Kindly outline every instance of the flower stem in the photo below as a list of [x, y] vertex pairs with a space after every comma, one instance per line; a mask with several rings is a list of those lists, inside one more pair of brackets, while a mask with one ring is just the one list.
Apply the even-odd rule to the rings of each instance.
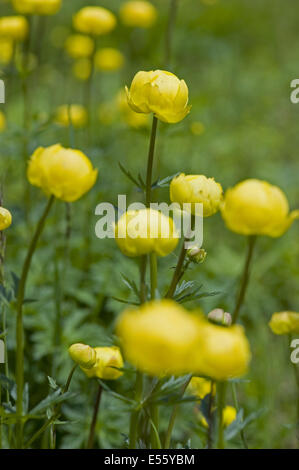
[[166, 35], [165, 40], [165, 59], [164, 59], [166, 69], [169, 66], [172, 58], [172, 53], [173, 37], [174, 29], [177, 13], [177, 1], [179, 0], [170, 0], [169, 12], [168, 19]]
[[177, 265], [174, 273], [172, 279], [170, 286], [166, 294], [166, 298], [172, 298], [175, 292], [176, 288], [177, 285], [181, 278], [182, 271], [187, 251], [185, 247], [185, 240], [184, 238], [183, 242]]
[[147, 171], [146, 180], [146, 206], [149, 207], [151, 200], [152, 179], [153, 165], [155, 149], [155, 146], [157, 130], [158, 119], [154, 116], [153, 117], [151, 133], [149, 150], [148, 155]]
[[[140, 410], [136, 409], [132, 412], [131, 416], [130, 425], [129, 448], [134, 449], [136, 448], [138, 429], [138, 425]], [[143, 388], [143, 375], [140, 371], [136, 371], [135, 394], [135, 399], [138, 404], [141, 400]]]
[[213, 412], [214, 402], [214, 396], [213, 392], [214, 388], [214, 383], [215, 382], [211, 381], [211, 390], [209, 398], [208, 412], [209, 420], [208, 424], [207, 441], [207, 445], [208, 449], [212, 449], [213, 447], [213, 442], [214, 422], [214, 416]]
[[227, 386], [226, 382], [220, 382], [217, 384], [218, 406], [218, 449], [224, 449], [224, 435], [223, 416], [223, 410], [225, 406], [226, 384]]
[[[236, 384], [232, 382], [231, 384], [233, 400], [234, 400], [234, 405], [238, 413], [239, 411], [239, 405], [236, 388]], [[240, 431], [240, 435], [244, 448], [248, 449], [249, 448], [247, 442], [244, 430], [242, 428]]]
[[151, 253], [150, 256], [150, 267], [151, 287], [151, 299], [154, 300], [156, 296], [157, 284], [157, 256], [155, 253]]
[[17, 304], [16, 308], [17, 312], [16, 331], [16, 379], [17, 389], [16, 412], [17, 416], [16, 431], [17, 447], [21, 449], [23, 440], [23, 419], [22, 421], [23, 406], [24, 370], [24, 342], [23, 319], [23, 306], [25, 294], [26, 283], [33, 255], [39, 239], [44, 227], [46, 219], [54, 201], [54, 196], [51, 196], [39, 221], [35, 232], [29, 247], [28, 250], [23, 267], [21, 277], [19, 283], [17, 297]]
[[91, 449], [93, 448], [95, 433], [97, 419], [102, 393], [102, 387], [103, 386], [99, 385], [96, 397], [92, 419], [90, 429], [87, 446], [87, 449]]

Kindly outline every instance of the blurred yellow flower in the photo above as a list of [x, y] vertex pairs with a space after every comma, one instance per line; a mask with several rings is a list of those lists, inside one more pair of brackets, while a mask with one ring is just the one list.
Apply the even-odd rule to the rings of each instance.
[[6, 119], [5, 115], [1, 110], [0, 113], [0, 132], [2, 132], [6, 130]]
[[0, 64], [2, 64], [6, 65], [10, 63], [13, 57], [13, 52], [14, 48], [13, 41], [10, 39], [4, 38], [0, 38]]
[[155, 253], [159, 256], [166, 256], [176, 248], [179, 238], [174, 226], [173, 220], [156, 210], [150, 209], [142, 209], [140, 210], [130, 210], [121, 216], [115, 228], [115, 237], [117, 245], [126, 256], [133, 257], [139, 256], [151, 253]]
[[124, 311], [119, 320], [117, 326], [117, 333], [121, 340], [123, 349], [126, 357], [132, 364], [142, 371], [154, 376], [173, 375], [178, 375], [188, 373], [192, 368], [192, 355], [194, 350], [198, 345], [198, 317], [187, 312], [183, 307], [171, 300], [162, 300], [148, 303], [143, 305], [136, 309], [128, 309]]
[[62, 0], [12, 0], [13, 7], [17, 13], [25, 14], [42, 15], [53, 15], [57, 13], [61, 6]]
[[271, 185], [268, 182], [255, 179], [249, 179], [239, 183], [226, 191], [224, 200], [221, 209], [222, 216], [228, 228], [234, 232], [244, 235], [265, 235], [273, 237], [278, 237], [284, 234], [292, 224], [295, 219], [299, 218], [299, 210], [289, 213], [289, 205], [286, 196], [279, 187]]
[[0, 38], [7, 38], [16, 41], [23, 41], [27, 37], [29, 30], [29, 26], [27, 21], [25, 17], [21, 16], [6, 16], [0, 18]]
[[131, 127], [137, 129], [147, 127], [149, 124], [149, 117], [147, 114], [143, 114], [133, 111], [131, 107], [129, 106], [125, 92], [122, 89], [117, 96], [117, 102], [119, 110], [121, 114], [122, 119]]
[[91, 63], [90, 59], [83, 59], [85, 58], [76, 60], [72, 67], [72, 71], [74, 75], [78, 80], [85, 81], [90, 77], [91, 71], [92, 70]]
[[164, 122], [171, 123], [176, 123], [184, 119], [191, 109], [188, 105], [188, 88], [184, 80], [180, 80], [173, 74], [166, 71], [157, 70], [147, 72], [141, 71], [136, 74], [131, 85], [130, 90], [126, 87], [128, 102], [132, 109], [137, 112], [146, 114], [150, 113], [154, 113], [157, 118]]
[[115, 346], [110, 347], [98, 347], [94, 348], [96, 355], [96, 362], [94, 366], [90, 368], [86, 368], [82, 367], [81, 368], [87, 376], [87, 377], [91, 378], [95, 377], [106, 380], [115, 380], [122, 376], [123, 372], [117, 369], [122, 369], [124, 364], [122, 356], [119, 348]]
[[203, 203], [203, 216], [208, 217], [214, 214], [219, 210], [223, 195], [223, 191], [221, 185], [214, 180], [214, 178], [208, 178], [203, 175], [186, 175], [182, 173], [171, 181], [170, 188], [170, 198], [172, 202], [176, 202], [182, 205], [185, 203], [191, 203], [191, 211], [195, 216], [196, 208], [193, 203]]
[[95, 55], [95, 67], [100, 70], [105, 71], [116, 71], [122, 68], [124, 64], [124, 56], [118, 49], [112, 48], [102, 48], [97, 51]]
[[274, 313], [269, 323], [269, 325], [273, 333], [279, 335], [288, 334], [292, 333], [299, 334], [299, 312], [285, 311], [283, 312]]
[[216, 393], [216, 385], [214, 384], [212, 389], [212, 383], [211, 381], [201, 377], [192, 377], [192, 378], [188, 387], [188, 390], [191, 394], [196, 396], [200, 400], [201, 400], [213, 390], [213, 395], [217, 394]]
[[10, 212], [6, 209], [0, 206], [0, 231], [7, 229], [10, 226], [12, 222], [12, 217]]
[[79, 34], [75, 34], [68, 37], [65, 43], [65, 48], [69, 56], [75, 59], [79, 59], [89, 57], [92, 55], [94, 48], [94, 43], [93, 39], [88, 36], [83, 35]]
[[75, 362], [86, 369], [91, 369], [94, 365], [95, 367], [97, 356], [96, 358], [96, 353], [95, 349], [94, 349], [88, 345], [86, 345], [81, 343], [78, 343], [71, 345], [68, 350], [70, 356], [74, 362]]
[[199, 136], [203, 134], [205, 131], [205, 127], [203, 123], [199, 121], [195, 121], [191, 123], [190, 127], [192, 134]]
[[149, 1], [128, 1], [122, 4], [120, 11], [120, 15], [122, 23], [127, 26], [132, 27], [148, 28], [152, 26], [156, 22], [157, 16], [157, 11], [155, 7]]
[[80, 32], [96, 36], [101, 35], [107, 34], [115, 28], [116, 24], [116, 18], [114, 14], [110, 11], [105, 8], [101, 7], [93, 6], [88, 6], [83, 8], [76, 13], [73, 18], [73, 22], [74, 28]]
[[[234, 407], [230, 406], [226, 406], [223, 410], [222, 412], [223, 426], [225, 428], [229, 426], [235, 420], [237, 416], [237, 411]], [[204, 416], [202, 416], [200, 421], [204, 427], [208, 428], [208, 424]]]
[[47, 194], [52, 194], [57, 198], [67, 202], [72, 202], [77, 200], [90, 190], [95, 183], [97, 177], [98, 171], [94, 169], [90, 160], [80, 150], [69, 149], [63, 148], [60, 143], [46, 148], [38, 147], [31, 157], [28, 165], [27, 174], [28, 179], [31, 184], [40, 188]]
[[85, 107], [81, 105], [75, 104], [69, 105], [63, 105], [57, 108], [55, 116], [55, 121], [59, 124], [63, 126], [69, 126], [71, 123], [74, 128], [82, 128], [87, 125], [88, 119], [88, 115]]

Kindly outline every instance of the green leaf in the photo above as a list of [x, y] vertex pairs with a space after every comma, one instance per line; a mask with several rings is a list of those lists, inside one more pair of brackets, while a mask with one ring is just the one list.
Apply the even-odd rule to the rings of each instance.
[[45, 410], [49, 407], [55, 404], [57, 404], [67, 400], [70, 398], [75, 396], [77, 394], [71, 393], [73, 392], [68, 392], [61, 394], [61, 389], [59, 388], [52, 394], [50, 394], [37, 405], [30, 411], [30, 414], [36, 414], [41, 412]]

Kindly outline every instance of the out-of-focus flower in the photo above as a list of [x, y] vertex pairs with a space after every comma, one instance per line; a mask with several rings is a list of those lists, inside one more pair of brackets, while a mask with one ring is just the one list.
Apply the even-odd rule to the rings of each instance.
[[12, 218], [11, 214], [6, 208], [2, 207], [0, 207], [0, 231], [7, 229], [11, 224], [12, 222]]
[[70, 356], [74, 362], [75, 362], [86, 369], [91, 369], [96, 363], [96, 353], [95, 349], [94, 349], [88, 345], [86, 345], [81, 343], [77, 343], [72, 345], [71, 345], [68, 351]]
[[[225, 428], [229, 426], [235, 420], [237, 416], [237, 411], [234, 407], [230, 406], [226, 406], [223, 410], [222, 413], [223, 427]], [[201, 420], [200, 418], [201, 423], [204, 427], [208, 428], [208, 424], [204, 416], [201, 415]]]
[[97, 51], [95, 55], [95, 67], [100, 70], [105, 71], [116, 71], [122, 68], [124, 64], [124, 56], [118, 49], [112, 48], [102, 48]]
[[120, 15], [122, 23], [130, 27], [150, 28], [156, 21], [157, 17], [157, 11], [155, 7], [150, 2], [146, 1], [128, 1], [121, 5], [120, 11]]
[[0, 132], [2, 132], [6, 130], [6, 119], [5, 115], [1, 110], [0, 113]]
[[149, 126], [149, 117], [147, 114], [143, 114], [133, 111], [131, 107], [129, 106], [125, 92], [122, 89], [117, 96], [117, 101], [118, 107], [120, 111], [122, 119], [131, 127], [137, 129], [143, 128]]
[[249, 179], [239, 183], [226, 191], [224, 200], [221, 209], [222, 216], [228, 228], [234, 232], [244, 235], [265, 235], [273, 237], [278, 237], [284, 234], [292, 224], [295, 219], [299, 218], [299, 210], [290, 212], [287, 198], [280, 188], [272, 185], [265, 181], [261, 181], [256, 179]]
[[117, 245], [126, 256], [133, 257], [139, 256], [151, 253], [155, 253], [159, 256], [166, 256], [176, 248], [179, 238], [174, 226], [173, 220], [156, 210], [153, 209], [130, 210], [121, 216], [115, 228], [115, 237]]
[[95, 183], [97, 177], [98, 171], [94, 169], [91, 162], [88, 157], [78, 150], [63, 148], [60, 143], [46, 148], [38, 147], [31, 157], [28, 165], [27, 174], [28, 179], [31, 184], [40, 188], [47, 194], [53, 195], [57, 198], [67, 202], [72, 202], [77, 200], [90, 190]]
[[64, 48], [65, 46], [66, 41], [69, 36], [69, 29], [65, 26], [61, 25], [57, 25], [51, 30], [49, 38], [51, 43], [55, 48], [60, 49]]
[[72, 71], [74, 75], [78, 80], [85, 81], [90, 77], [91, 71], [92, 70], [91, 63], [90, 59], [85, 58], [87, 59], [80, 59], [76, 60], [72, 67]]
[[73, 24], [75, 29], [80, 32], [96, 36], [108, 34], [110, 32], [115, 28], [116, 24], [116, 18], [114, 14], [110, 11], [105, 8], [94, 6], [88, 6], [84, 7], [75, 14], [73, 18]]
[[284, 311], [282, 312], [274, 313], [269, 323], [269, 325], [273, 333], [279, 335], [294, 333], [297, 334], [299, 333], [299, 313], [290, 311]]
[[92, 55], [94, 48], [94, 43], [93, 39], [88, 36], [83, 35], [79, 34], [75, 34], [70, 36], [69, 36], [65, 42], [65, 48], [69, 56], [75, 59], [79, 59], [89, 57]]
[[126, 310], [121, 316], [117, 325], [117, 333], [120, 337], [126, 358], [140, 370], [154, 376], [173, 375], [178, 375], [188, 373], [193, 368], [192, 359], [193, 352], [198, 346], [198, 317], [189, 313], [181, 306], [170, 300], [162, 300], [148, 303], [135, 310], [131, 309]]
[[170, 188], [170, 198], [172, 202], [176, 202], [182, 205], [185, 203], [191, 203], [191, 212], [195, 215], [196, 209], [195, 203], [203, 203], [203, 216], [208, 217], [214, 214], [219, 210], [223, 195], [223, 191], [221, 185], [214, 180], [214, 178], [208, 178], [203, 175], [186, 175], [182, 173], [171, 181]]
[[75, 128], [82, 128], [87, 124], [88, 120], [88, 115], [86, 110], [84, 106], [76, 104], [69, 105], [63, 105], [57, 108], [55, 116], [55, 121], [59, 124], [63, 126], [68, 126], [71, 124]]
[[191, 394], [196, 396], [200, 400], [201, 400], [212, 391], [213, 395], [217, 394], [216, 393], [216, 384], [214, 384], [212, 388], [212, 383], [210, 380], [200, 377], [192, 377], [192, 378], [188, 387], [188, 390]]
[[61, 6], [62, 0], [12, 0], [13, 6], [16, 12], [21, 14], [44, 15], [53, 15], [57, 13]]
[[192, 134], [198, 136], [202, 135], [205, 131], [205, 127], [203, 123], [199, 121], [196, 121], [191, 123], [190, 127]]
[[122, 356], [119, 348], [115, 346], [111, 347], [98, 347], [94, 348], [96, 355], [96, 362], [94, 366], [90, 368], [81, 367], [85, 374], [90, 378], [96, 377], [105, 380], [115, 380], [124, 374], [120, 369], [122, 369], [124, 364]]
[[208, 319], [213, 322], [224, 326], [230, 326], [232, 323], [232, 318], [230, 313], [226, 312], [222, 309], [218, 308], [215, 309], [208, 313]]
[[6, 38], [15, 41], [23, 41], [27, 37], [29, 29], [28, 23], [25, 17], [21, 16], [6, 16], [0, 18], [0, 38]]
[[2, 64], [6, 65], [10, 63], [13, 57], [13, 48], [14, 50], [13, 41], [10, 39], [4, 38], [0, 38], [0, 64]]
[[129, 104], [134, 111], [147, 114], [154, 113], [157, 118], [164, 122], [171, 123], [176, 123], [184, 119], [191, 109], [188, 105], [188, 88], [184, 80], [180, 80], [173, 74], [166, 71], [157, 70], [147, 72], [141, 71], [136, 74], [131, 84], [130, 91], [126, 86], [126, 90]]

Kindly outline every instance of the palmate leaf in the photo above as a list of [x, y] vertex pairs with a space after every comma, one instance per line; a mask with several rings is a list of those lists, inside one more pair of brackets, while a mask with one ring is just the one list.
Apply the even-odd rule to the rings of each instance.
[[72, 392], [61, 393], [61, 389], [59, 387], [54, 393], [50, 394], [45, 398], [37, 405], [30, 411], [30, 414], [36, 414], [40, 413], [44, 411], [51, 406], [60, 403], [73, 397], [77, 395], [76, 394]]
[[132, 175], [130, 171], [125, 169], [123, 165], [119, 162], [118, 163], [120, 168], [124, 175], [139, 189], [143, 191], [144, 191], [145, 187], [145, 185], [142, 179], [140, 173], [137, 177], [137, 179]]
[[177, 287], [173, 298], [179, 303], [182, 303], [207, 297], [215, 296], [220, 294], [221, 292], [217, 291], [207, 292], [201, 292], [203, 285], [199, 285], [197, 288], [197, 283], [194, 281], [182, 281]]
[[160, 180], [161, 179], [159, 179], [152, 184], [152, 189], [161, 188], [165, 188], [170, 186], [170, 183], [172, 180], [173, 179], [181, 173], [179, 172], [178, 172], [174, 174], [166, 177]]
[[140, 294], [137, 286], [134, 280], [129, 279], [125, 274], [121, 273], [121, 276], [124, 283], [130, 290], [134, 293], [138, 300], [140, 299]]

